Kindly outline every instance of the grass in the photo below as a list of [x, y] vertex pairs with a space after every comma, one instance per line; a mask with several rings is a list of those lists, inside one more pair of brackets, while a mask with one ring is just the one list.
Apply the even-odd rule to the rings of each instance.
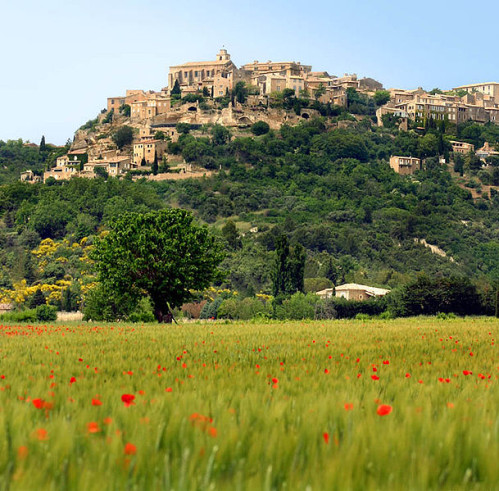
[[[390, 321], [348, 321], [276, 323], [190, 324], [182, 326], [69, 324], [0, 326], [0, 422], [0, 483], [7, 489], [168, 489], [183, 490], [206, 489], [494, 489], [499, 481], [498, 363], [494, 341], [498, 332], [498, 321], [488, 318], [444, 320], [419, 318]], [[380, 416], [376, 413], [381, 404], [392, 406], [391, 414]], [[128, 408], [121, 399], [124, 394], [136, 396]]]

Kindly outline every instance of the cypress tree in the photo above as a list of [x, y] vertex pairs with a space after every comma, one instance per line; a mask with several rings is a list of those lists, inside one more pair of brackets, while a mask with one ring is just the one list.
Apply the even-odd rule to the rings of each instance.
[[154, 160], [152, 166], [152, 171], [153, 175], [157, 175], [158, 173], [158, 168], [159, 170], [157, 155], [155, 152], [155, 155]]
[[180, 99], [181, 97], [181, 91], [180, 86], [178, 80], [176, 80], [173, 87], [171, 91], [171, 94], [172, 98], [176, 99]]
[[289, 246], [287, 237], [284, 235], [280, 235], [276, 240], [276, 259], [273, 274], [273, 284], [272, 291], [275, 298], [280, 294], [287, 294], [289, 282]]
[[39, 152], [43, 152], [46, 151], [46, 147], [45, 136], [43, 135], [40, 142], [39, 148]]

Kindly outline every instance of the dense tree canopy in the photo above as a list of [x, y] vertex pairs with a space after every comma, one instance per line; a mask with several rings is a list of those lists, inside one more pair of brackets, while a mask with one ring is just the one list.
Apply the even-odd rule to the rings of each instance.
[[145, 293], [151, 298], [157, 320], [161, 322], [170, 313], [172, 308], [178, 307], [191, 297], [191, 290], [207, 288], [220, 272], [216, 269], [223, 257], [220, 245], [206, 228], [193, 224], [193, 217], [188, 211], [177, 209], [166, 209], [161, 211], [142, 214], [136, 213], [125, 213], [112, 223], [110, 232], [97, 242], [93, 255], [101, 282], [116, 294], [131, 295], [138, 299]]

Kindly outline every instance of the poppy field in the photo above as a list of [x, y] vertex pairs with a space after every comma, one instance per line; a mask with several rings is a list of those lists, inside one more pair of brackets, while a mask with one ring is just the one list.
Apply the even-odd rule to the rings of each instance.
[[2, 489], [243, 489], [494, 489], [499, 482], [498, 360], [495, 352], [499, 321], [486, 318], [440, 320], [433, 317], [395, 320], [185, 324], [176, 326], [109, 324], [0, 325], [0, 482]]

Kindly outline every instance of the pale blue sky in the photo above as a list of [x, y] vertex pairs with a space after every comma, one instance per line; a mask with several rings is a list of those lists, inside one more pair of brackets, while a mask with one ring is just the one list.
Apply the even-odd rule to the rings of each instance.
[[23, 138], [38, 143], [43, 133], [48, 142], [62, 144], [81, 125], [105, 107], [107, 97], [123, 94], [127, 88], [158, 90], [167, 84], [168, 66], [188, 61], [211, 60], [224, 44], [237, 66], [256, 60], [294, 60], [337, 75], [348, 72], [376, 78], [387, 88], [449, 88], [466, 83], [499, 81], [499, 65], [496, 54], [499, 7], [497, 0], [484, 0], [476, 3], [459, 0], [427, 0], [413, 1], [367, 0], [299, 2], [295, 0], [210, 1], [110, 0], [1, 0], [0, 48], [1, 54], [0, 89], [3, 97], [0, 113], [0, 140]]

